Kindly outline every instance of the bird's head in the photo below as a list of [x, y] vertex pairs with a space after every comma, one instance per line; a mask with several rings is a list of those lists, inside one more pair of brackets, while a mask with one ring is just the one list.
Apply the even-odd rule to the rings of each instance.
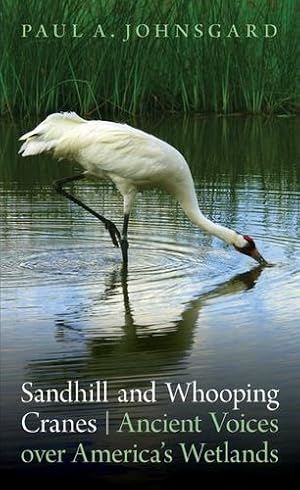
[[258, 251], [254, 242], [253, 238], [247, 235], [239, 235], [239, 242], [238, 244], [234, 244], [234, 246], [237, 251], [242, 253], [251, 257], [255, 260], [261, 265], [268, 265], [268, 263], [262, 256]]

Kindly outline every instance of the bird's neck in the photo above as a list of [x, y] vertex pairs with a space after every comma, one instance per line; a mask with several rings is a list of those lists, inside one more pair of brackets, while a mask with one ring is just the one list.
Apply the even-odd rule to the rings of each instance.
[[188, 196], [186, 196], [182, 199], [178, 199], [185, 213], [192, 222], [201, 229], [206, 232], [217, 237], [227, 243], [239, 247], [243, 247], [245, 244], [245, 239], [235, 231], [223, 226], [217, 224], [205, 217], [199, 208], [197, 200], [195, 191]]

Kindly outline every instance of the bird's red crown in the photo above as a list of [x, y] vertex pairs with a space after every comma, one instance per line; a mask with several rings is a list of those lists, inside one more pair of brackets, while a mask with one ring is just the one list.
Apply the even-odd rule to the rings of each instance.
[[254, 241], [252, 237], [248, 235], [243, 235], [243, 238], [249, 242], [253, 242]]

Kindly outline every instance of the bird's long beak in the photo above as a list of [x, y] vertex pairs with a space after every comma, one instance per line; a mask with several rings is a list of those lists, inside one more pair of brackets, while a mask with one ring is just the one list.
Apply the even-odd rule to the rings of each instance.
[[268, 263], [262, 256], [255, 247], [251, 252], [251, 257], [255, 260], [261, 265], [268, 265]]

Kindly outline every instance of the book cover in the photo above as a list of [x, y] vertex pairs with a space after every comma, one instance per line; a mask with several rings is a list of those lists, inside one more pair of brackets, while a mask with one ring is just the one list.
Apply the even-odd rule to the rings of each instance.
[[158, 488], [196, 477], [196, 481], [237, 485], [247, 481], [274, 483], [279, 475], [294, 475], [299, 450], [299, 433], [296, 429], [299, 409], [300, 237], [299, 222], [300, 175], [299, 152], [299, 2], [295, 0], [126, 0], [1, 0], [0, 135], [1, 139], [1, 467], [12, 483], [96, 482], [108, 488]]

